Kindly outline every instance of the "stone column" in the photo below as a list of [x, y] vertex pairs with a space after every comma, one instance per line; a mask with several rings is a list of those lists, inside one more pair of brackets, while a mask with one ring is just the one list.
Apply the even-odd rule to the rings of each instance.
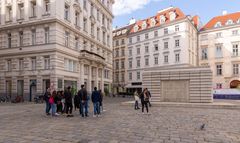
[[17, 77], [12, 77], [12, 92], [11, 99], [15, 99], [17, 95]]
[[96, 76], [95, 87], [97, 87], [99, 91], [98, 83], [98, 67], [96, 67]]
[[50, 86], [51, 92], [54, 92], [52, 91], [57, 90], [57, 77], [54, 73], [54, 75], [51, 75], [50, 78]]
[[36, 87], [37, 85], [36, 89], [37, 87], [37, 93], [38, 95], [43, 94], [44, 94], [43, 91], [43, 87], [42, 89], [43, 85], [43, 81], [42, 76], [37, 76], [37, 80], [36, 78], [37, 82], [36, 85], [37, 83]]
[[80, 77], [78, 79], [78, 88], [81, 89], [81, 85], [84, 85], [84, 63], [82, 62], [81, 61], [79, 65], [80, 65], [79, 73]]
[[31, 85], [30, 80], [28, 76], [24, 76], [24, 96], [23, 94], [24, 101], [29, 101], [30, 99], [30, 83]]
[[102, 73], [101, 80], [101, 88], [104, 93], [104, 67], [102, 67], [102, 70], [101, 75]]
[[0, 77], [0, 96], [4, 96], [6, 93], [5, 94], [6, 90], [6, 81], [5, 77]]
[[87, 90], [88, 92], [92, 92], [92, 84], [91, 86], [92, 82], [91, 84], [92, 80], [92, 66], [89, 66], [89, 71], [88, 75], [89, 73], [88, 78], [88, 85]]

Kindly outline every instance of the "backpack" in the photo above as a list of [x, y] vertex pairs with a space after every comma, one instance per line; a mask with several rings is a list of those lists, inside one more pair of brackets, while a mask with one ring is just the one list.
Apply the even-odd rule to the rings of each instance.
[[150, 96], [149, 95], [147, 92], [145, 93], [144, 94], [144, 101], [149, 101]]

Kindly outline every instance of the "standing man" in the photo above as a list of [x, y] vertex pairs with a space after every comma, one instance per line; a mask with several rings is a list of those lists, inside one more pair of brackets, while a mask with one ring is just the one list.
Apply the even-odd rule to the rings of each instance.
[[85, 88], [84, 89], [84, 85], [81, 85], [81, 89], [78, 93], [78, 94], [80, 101], [80, 106], [79, 111], [81, 116], [82, 115], [83, 118], [85, 116], [88, 117], [88, 103], [87, 105], [88, 99], [87, 92]]
[[150, 108], [152, 106], [150, 102], [151, 100], [151, 94], [149, 90], [148, 91], [148, 87], [147, 89], [146, 87], [147, 93], [149, 96], [149, 101], [148, 102]]
[[72, 112], [73, 107], [72, 100], [72, 95], [70, 89], [72, 88], [70, 86], [66, 89], [68, 90], [64, 93], [66, 105], [66, 111], [67, 117], [73, 117]]
[[51, 106], [49, 102], [49, 99], [51, 95], [50, 92], [50, 88], [48, 88], [45, 93], [44, 95], [44, 99], [46, 103], [46, 108], [45, 109], [46, 115], [50, 115], [50, 112], [49, 114], [51, 107]]
[[101, 90], [99, 90], [100, 98], [100, 104], [99, 102], [100, 109], [100, 113], [102, 111], [103, 113], [103, 94]]
[[97, 87], [94, 87], [94, 91], [92, 93], [92, 97], [91, 98], [93, 103], [94, 109], [94, 113], [93, 117], [97, 117], [96, 116], [98, 117], [100, 113], [100, 106], [99, 108], [100, 101], [100, 97], [101, 99], [100, 94], [97, 90]]

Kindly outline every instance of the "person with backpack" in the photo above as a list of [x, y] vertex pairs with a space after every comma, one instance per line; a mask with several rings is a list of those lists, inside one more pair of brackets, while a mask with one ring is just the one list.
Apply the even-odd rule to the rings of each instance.
[[97, 118], [100, 114], [100, 105], [99, 107], [100, 101], [100, 97], [101, 99], [99, 91], [97, 91], [97, 87], [94, 87], [94, 91], [92, 93], [92, 97], [91, 97], [93, 104], [94, 108], [94, 112], [93, 117], [96, 117], [97, 115]]
[[148, 109], [149, 95], [146, 89], [144, 89], [140, 96], [141, 100], [142, 108], [142, 112], [144, 115], [144, 105], [148, 114], [149, 110]]
[[81, 89], [78, 93], [79, 98], [80, 102], [79, 111], [81, 116], [83, 117], [85, 117], [83, 116], [88, 117], [88, 97], [87, 92], [84, 86], [85, 85], [81, 85]]
[[45, 93], [44, 96], [44, 98], [46, 105], [45, 111], [46, 115], [50, 115], [50, 112], [49, 114], [51, 107], [51, 106], [49, 102], [49, 99], [51, 95], [50, 92], [50, 88], [48, 88]]
[[69, 86], [66, 91], [67, 92], [64, 92], [66, 107], [66, 111], [67, 117], [73, 117], [72, 112], [73, 107], [72, 100], [72, 94], [70, 90], [72, 88]]

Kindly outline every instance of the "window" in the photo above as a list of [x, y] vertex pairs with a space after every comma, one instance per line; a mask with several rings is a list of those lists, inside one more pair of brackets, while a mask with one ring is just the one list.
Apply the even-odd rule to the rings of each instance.
[[117, 75], [115, 77], [115, 81], [118, 82], [119, 80], [119, 74], [118, 73], [114, 74]]
[[11, 60], [7, 60], [7, 71], [11, 71], [12, 69], [12, 64]]
[[12, 21], [13, 14], [12, 11], [12, 7], [10, 6], [5, 8], [7, 9], [6, 16], [6, 22], [8, 22]]
[[216, 45], [216, 58], [221, 58], [222, 56], [222, 45]]
[[131, 70], [132, 66], [132, 61], [129, 61], [129, 67]]
[[124, 73], [122, 73], [121, 76], [121, 81], [124, 82], [125, 80], [124, 81], [125, 77]]
[[45, 27], [47, 28], [44, 28], [45, 32], [45, 43], [49, 43], [49, 27]]
[[216, 65], [217, 76], [218, 75], [222, 75], [222, 65]]
[[91, 23], [91, 35], [94, 36], [94, 25], [95, 24]]
[[137, 26], [139, 25], [135, 25], [134, 28], [134, 32], [137, 32], [139, 27]]
[[164, 42], [164, 49], [168, 49], [168, 42]]
[[110, 37], [111, 36], [107, 35], [107, 44], [109, 47], [110, 43]]
[[129, 80], [132, 80], [132, 73], [129, 73]]
[[102, 25], [106, 26], [105, 25], [105, 16], [106, 15], [102, 14]]
[[221, 38], [222, 37], [222, 33], [220, 32], [218, 33], [216, 33], [216, 38]]
[[64, 18], [65, 20], [69, 20], [70, 7], [69, 6], [65, 4], [65, 11]]
[[232, 33], [233, 37], [234, 36], [238, 35], [238, 30], [233, 30]]
[[175, 32], [178, 32], [179, 30], [179, 25], [176, 25], [175, 28]]
[[137, 36], [137, 40], [139, 43], [140, 39], [140, 36]]
[[208, 35], [201, 35], [201, 41], [209, 40], [208, 39]]
[[75, 25], [78, 26], [79, 26], [79, 12], [76, 11], [75, 14]]
[[86, 11], [87, 9], [87, 0], [83, 0], [83, 6]]
[[36, 43], [36, 30], [35, 29], [31, 31], [32, 33], [32, 45], [35, 45]]
[[121, 61], [121, 68], [124, 69], [125, 68], [125, 64], [124, 61]]
[[50, 4], [49, 0], [45, 0], [45, 8], [44, 6], [45, 10], [45, 14], [49, 14], [50, 12]]
[[140, 48], [137, 48], [137, 55], [140, 55]]
[[233, 75], [238, 75], [239, 73], [239, 64], [233, 64]]
[[168, 55], [164, 55], [164, 63], [168, 63]]
[[19, 69], [20, 71], [24, 70], [24, 64], [23, 59], [19, 59]]
[[132, 44], [132, 38], [129, 38], [129, 43]]
[[202, 60], [207, 60], [208, 58], [208, 52], [207, 48], [203, 48], [201, 54], [202, 52]]
[[161, 24], [165, 23], [166, 17], [163, 15], [161, 15], [160, 18], [160, 24]]
[[92, 2], [91, 5], [91, 12], [90, 10], [92, 16], [94, 13], [94, 6]]
[[77, 49], [78, 51], [79, 47], [79, 39], [76, 35], [75, 38], [75, 49]]
[[222, 83], [217, 83], [216, 86], [217, 89], [222, 89]]
[[158, 63], [158, 57], [154, 57], [154, 64], [157, 65]]
[[116, 50], [116, 57], [119, 57], [119, 50]]
[[116, 61], [115, 65], [116, 63], [116, 67], [114, 68], [119, 69], [119, 61]]
[[97, 28], [97, 40], [100, 40], [100, 28]]
[[32, 1], [31, 4], [31, 17], [36, 17], [36, 8], [37, 10], [36, 5], [36, 1]]
[[214, 27], [217, 28], [222, 26], [221, 22], [217, 22]]
[[132, 56], [132, 49], [129, 49], [129, 56]]
[[238, 56], [238, 44], [233, 44], [233, 56]]
[[140, 72], [137, 72], [137, 80], [140, 80]]
[[86, 33], [87, 31], [87, 18], [83, 18], [83, 29]]
[[36, 70], [36, 58], [31, 58], [31, 68], [32, 70]]
[[164, 28], [164, 35], [167, 35], [168, 33], [168, 28]]
[[145, 20], [142, 24], [142, 29], [146, 29], [147, 25]]
[[45, 71], [46, 69], [50, 69], [50, 58], [49, 57], [45, 57], [44, 60], [44, 67]]
[[179, 40], [175, 40], [175, 47], [179, 47], [180, 46], [180, 42], [179, 41], [181, 40], [177, 39]]
[[123, 45], [125, 44], [125, 40], [123, 38], [121, 41], [122, 46]]
[[125, 50], [123, 48], [121, 51], [121, 55], [124, 56], [125, 56]]
[[157, 51], [158, 51], [158, 44], [154, 44], [154, 50]]
[[22, 3], [18, 5], [18, 19], [24, 19], [24, 4]]
[[19, 42], [20, 46], [23, 46], [23, 31], [20, 31], [19, 34]]
[[175, 20], [176, 16], [176, 13], [172, 11], [170, 12], [169, 13], [170, 17], [170, 21], [171, 21]]
[[145, 58], [145, 66], [149, 66], [149, 58]]
[[154, 31], [154, 37], [158, 37], [158, 31]]
[[100, 21], [100, 12], [98, 8], [97, 11], [97, 20]]
[[119, 42], [120, 41], [116, 40], [116, 46], [119, 46]]
[[145, 46], [145, 53], [148, 53], [149, 51], [149, 47], [147, 46]]
[[148, 39], [149, 37], [147, 32], [145, 35], [145, 39]]
[[137, 67], [140, 67], [140, 59], [137, 59]]
[[11, 48], [11, 44], [12, 46], [11, 42], [12, 38], [11, 33], [8, 33], [8, 48]]
[[181, 54], [177, 53], [175, 55], [175, 61], [177, 64], [180, 60], [180, 55]]
[[69, 40], [70, 36], [69, 38], [70, 34], [70, 33], [66, 31], [65, 34], [65, 46], [68, 47], [69, 47]]
[[233, 24], [233, 20], [229, 19], [226, 23], [226, 25], [232, 25]]

